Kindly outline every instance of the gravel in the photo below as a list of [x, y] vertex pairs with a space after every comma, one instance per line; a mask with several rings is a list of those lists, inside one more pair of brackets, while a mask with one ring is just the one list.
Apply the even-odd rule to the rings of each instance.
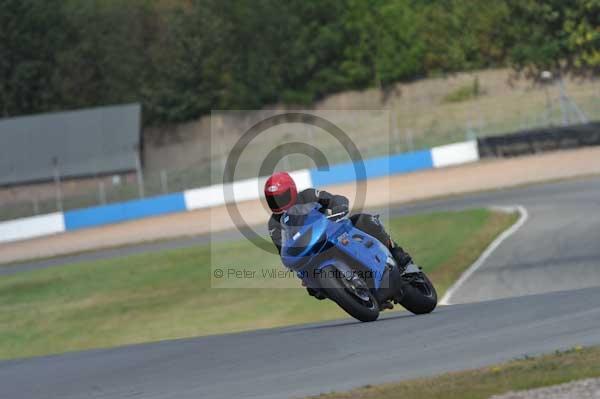
[[542, 388], [535, 389], [516, 392], [509, 392], [505, 394], [492, 396], [490, 399], [600, 399], [600, 378], [588, 379]]

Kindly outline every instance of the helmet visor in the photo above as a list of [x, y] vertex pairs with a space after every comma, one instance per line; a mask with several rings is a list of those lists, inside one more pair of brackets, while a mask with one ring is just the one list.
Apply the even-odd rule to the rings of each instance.
[[291, 190], [289, 189], [284, 192], [280, 194], [276, 195], [270, 195], [266, 196], [267, 202], [271, 210], [279, 210], [284, 208], [290, 205], [291, 201]]

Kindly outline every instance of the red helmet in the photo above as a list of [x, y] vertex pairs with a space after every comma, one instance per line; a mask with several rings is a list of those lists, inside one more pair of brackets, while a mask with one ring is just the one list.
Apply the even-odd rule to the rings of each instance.
[[295, 182], [289, 174], [285, 172], [277, 172], [270, 176], [265, 183], [264, 192], [268, 204], [273, 213], [281, 213], [288, 209], [295, 204], [297, 197], [297, 190]]

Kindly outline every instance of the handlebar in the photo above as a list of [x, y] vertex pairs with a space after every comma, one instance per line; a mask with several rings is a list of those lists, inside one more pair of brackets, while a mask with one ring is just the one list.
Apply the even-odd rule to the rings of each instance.
[[345, 216], [349, 213], [347, 212], [338, 212], [340, 213], [333, 214], [326, 216], [327, 219], [336, 218], [334, 217], [339, 217], [341, 218], [337, 220], [342, 220], [344, 216]]

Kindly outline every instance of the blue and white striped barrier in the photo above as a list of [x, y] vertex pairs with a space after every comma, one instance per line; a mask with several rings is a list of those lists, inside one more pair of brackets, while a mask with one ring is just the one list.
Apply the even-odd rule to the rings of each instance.
[[[433, 168], [432, 155], [430, 150], [419, 151], [389, 156], [379, 157], [367, 159], [362, 162], [365, 168], [365, 178], [369, 179], [391, 175], [404, 173]], [[354, 163], [350, 162], [331, 166], [328, 170], [320, 171], [316, 169], [309, 170], [313, 186], [318, 187], [325, 187], [330, 185], [346, 183], [355, 181], [361, 177], [356, 176]]]
[[[192, 210], [211, 207], [218, 206], [235, 201], [238, 202], [260, 198], [263, 194], [262, 189], [267, 177], [259, 177], [235, 182], [231, 185], [231, 189], [227, 189], [221, 184], [200, 188], [183, 191], [186, 210]], [[296, 183], [299, 191], [313, 186], [310, 170], [306, 169], [292, 172], [290, 174]], [[233, 192], [232, 198], [226, 198], [226, 192]]]
[[66, 231], [71, 231], [94, 226], [116, 223], [169, 213], [185, 211], [186, 207], [183, 193], [174, 193], [137, 200], [79, 209], [64, 212], [64, 224]]
[[[243, 201], [257, 199], [263, 196], [262, 189], [266, 176], [234, 182], [227, 191], [221, 184], [143, 199], [49, 214], [19, 219], [4, 222], [0, 222], [0, 242], [14, 241], [109, 224], [172, 213], [219, 206], [232, 201]], [[369, 179], [422, 170], [444, 167], [477, 161], [479, 156], [476, 140], [437, 147], [432, 149], [369, 159], [364, 160], [365, 178]], [[330, 166], [329, 170], [308, 169], [291, 172], [299, 190], [311, 187], [321, 187], [352, 182], [357, 179], [352, 162]], [[230, 199], [225, 196], [227, 192], [234, 193]]]
[[63, 232], [65, 231], [64, 216], [60, 211], [55, 213], [47, 214], [24, 218], [7, 221], [0, 223], [0, 242], [5, 242], [21, 240], [31, 238]]

